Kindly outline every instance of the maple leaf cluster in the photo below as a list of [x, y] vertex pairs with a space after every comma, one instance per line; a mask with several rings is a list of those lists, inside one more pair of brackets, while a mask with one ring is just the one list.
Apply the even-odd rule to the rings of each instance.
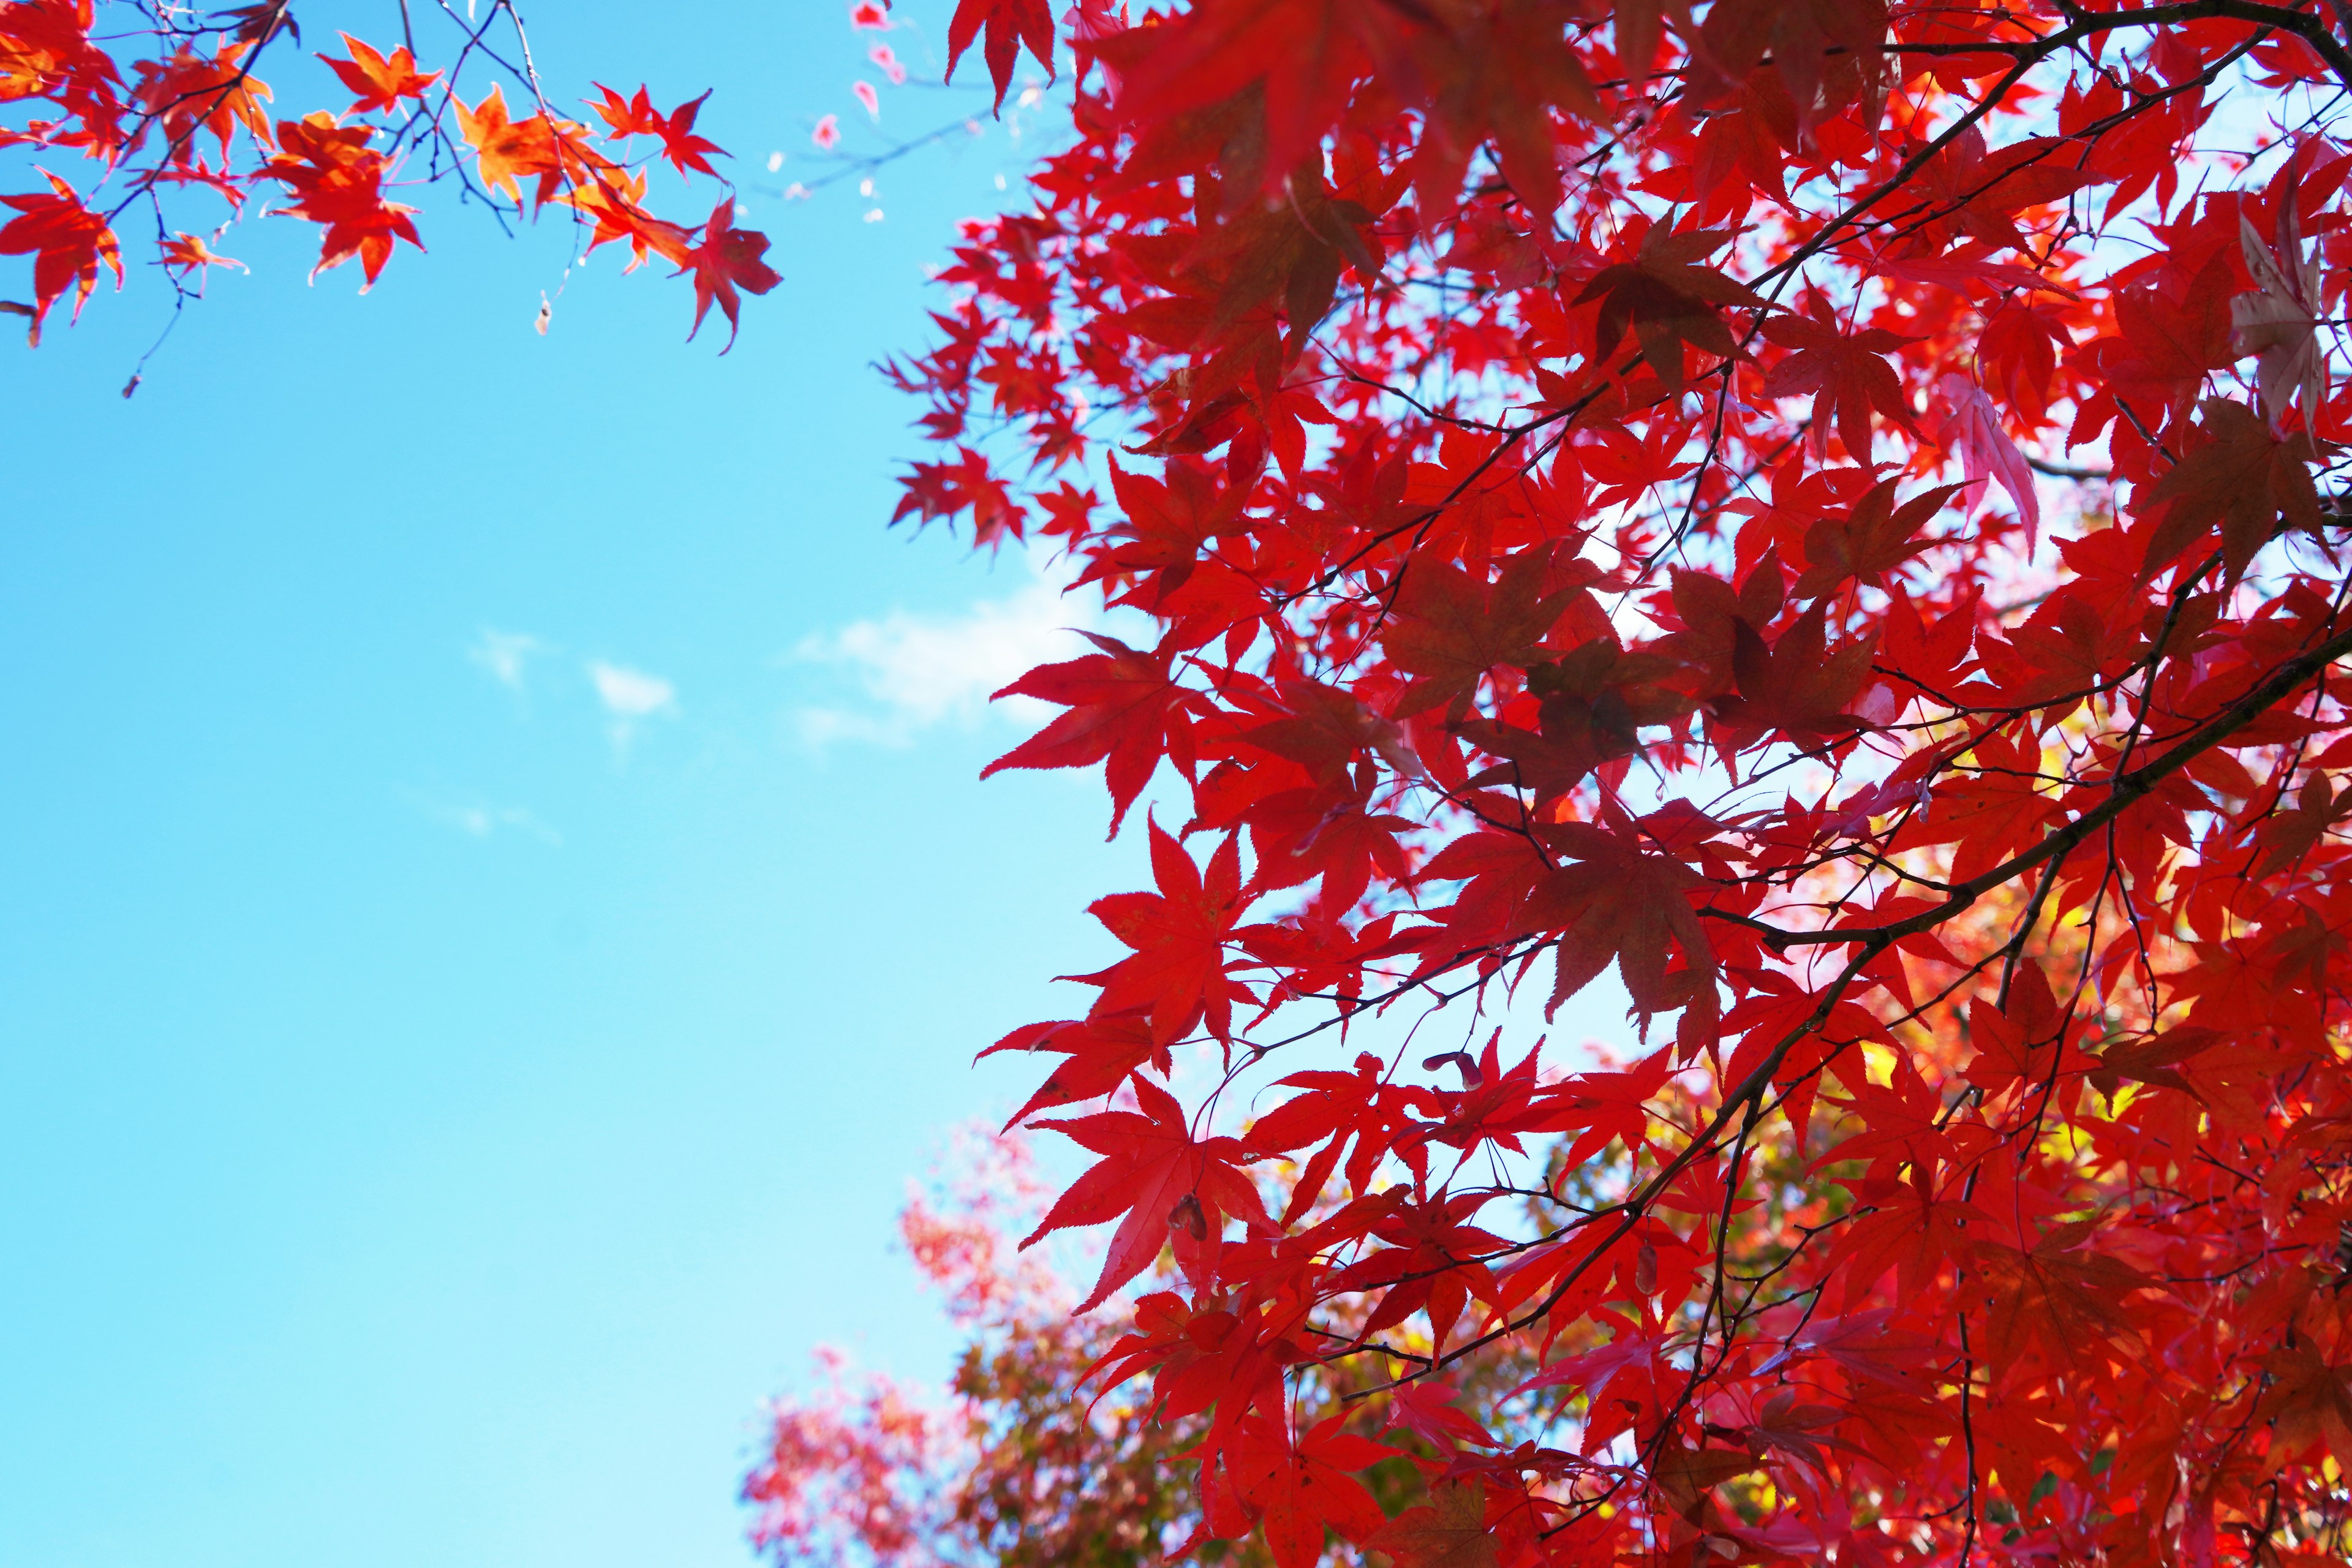
[[[943, 456], [910, 466], [898, 514], [1066, 552], [1077, 587], [1151, 626], [1009, 686], [1062, 711], [991, 769], [1103, 768], [1112, 831], [1142, 816], [1154, 885], [1092, 906], [1117, 949], [1068, 1016], [1006, 1035], [1003, 1059], [1046, 1062], [1017, 1121], [1074, 1140], [1089, 1164], [1033, 1234], [1082, 1233], [1097, 1261], [1080, 1307], [1119, 1326], [1086, 1376], [1182, 1436], [1180, 1549], [1453, 1568], [1630, 1562], [2279, 1563], [2352, 1553], [2352, 1034], [2339, 961], [2352, 930], [2343, 469], [2352, 400], [2336, 343], [2352, 247], [2352, 58], [2329, 13], [2246, 0], [2005, 6], [1882, 0], [1192, 0], [1142, 14], [1081, 0], [1058, 57], [1028, 0], [961, 0], [951, 33], [1005, 91], [1023, 49], [1076, 67], [1070, 144], [1037, 168], [1029, 208], [965, 226], [932, 348], [890, 366]], [[1612, 973], [1630, 1012], [1612, 1062], [1545, 1046], [1542, 1023]]]
[[[782, 279], [765, 259], [766, 237], [737, 226], [731, 184], [700, 224], [678, 224], [649, 212], [646, 163], [658, 157], [681, 175], [723, 179], [710, 159], [724, 153], [695, 129], [708, 93], [662, 113], [642, 86], [628, 97], [599, 85], [598, 127], [558, 113], [509, 57], [528, 61], [529, 46], [513, 6], [495, 4], [476, 22], [449, 12], [451, 64], [421, 69], [405, 10], [394, 16], [405, 40], [388, 52], [345, 33], [340, 53], [315, 57], [348, 97], [300, 114], [279, 113], [260, 70], [304, 70], [299, 26], [284, 0], [212, 14], [118, 5], [101, 18], [89, 0], [0, 0], [0, 106], [17, 106], [19, 123], [0, 122], [0, 149], [26, 160], [79, 158], [89, 173], [79, 184], [35, 161], [45, 187], [0, 198], [18, 215], [0, 228], [0, 254], [32, 258], [32, 300], [0, 306], [27, 318], [34, 344], [53, 306], [69, 295], [77, 319], [104, 268], [124, 279], [121, 224], [134, 216], [153, 222], [155, 258], [183, 304], [201, 292], [210, 267], [241, 265], [214, 248], [234, 224], [258, 215], [295, 218], [319, 226], [318, 273], [356, 259], [372, 288], [401, 244], [422, 249], [416, 207], [397, 198], [402, 190], [448, 182], [521, 213], [559, 206], [580, 226], [579, 255], [618, 240], [633, 250], [630, 270], [656, 255], [693, 279], [696, 331], [716, 304], [735, 336], [744, 293], [765, 294]], [[497, 68], [529, 82], [532, 112], [516, 120], [496, 81], [467, 102], [459, 80]], [[176, 226], [200, 204], [217, 220], [208, 236]]]

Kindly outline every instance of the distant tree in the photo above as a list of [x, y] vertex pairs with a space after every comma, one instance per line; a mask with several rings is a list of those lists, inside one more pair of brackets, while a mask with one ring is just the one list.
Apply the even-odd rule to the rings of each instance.
[[[819, 1352], [820, 1387], [773, 1405], [762, 1450], [742, 1486], [756, 1546], [780, 1564], [828, 1563], [916, 1568], [1003, 1563], [1024, 1568], [1143, 1568], [1194, 1539], [1211, 1562], [1266, 1568], [1272, 1561], [1263, 1542], [1206, 1540], [1194, 1492], [1171, 1465], [1208, 1427], [1198, 1416], [1156, 1419], [1149, 1402], [1118, 1393], [1093, 1400], [1082, 1386], [1087, 1370], [1117, 1343], [1114, 1330], [1069, 1311], [1075, 1298], [1044, 1265], [1018, 1251], [1017, 1233], [1038, 1221], [1045, 1194], [1024, 1143], [1014, 1138], [963, 1138], [935, 1192], [909, 1199], [898, 1225], [908, 1252], [968, 1341], [947, 1390], [913, 1388], [876, 1374], [856, 1384], [837, 1352]], [[1370, 1464], [1364, 1521], [1423, 1491], [1412, 1464], [1359, 1438], [1324, 1439], [1320, 1451]], [[1339, 1415], [1346, 1373], [1336, 1365], [1297, 1390], [1321, 1421]], [[1507, 1358], [1499, 1355], [1477, 1370], [1489, 1384]], [[1446, 1448], [1406, 1438], [1405, 1446], [1428, 1456]]]
[[744, 1483], [743, 1499], [756, 1509], [753, 1542], [781, 1563], [863, 1563], [888, 1568], [994, 1563], [1108, 1565], [1158, 1562], [1169, 1525], [1182, 1512], [1187, 1489], [1161, 1466], [1179, 1446], [1174, 1431], [1153, 1426], [1133, 1401], [1115, 1398], [1091, 1407], [1076, 1391], [1083, 1371], [1110, 1342], [1106, 1331], [1069, 1313], [1072, 1298], [1038, 1262], [1017, 1256], [1013, 1226], [1034, 1224], [1042, 1194], [1024, 1147], [1003, 1139], [968, 1140], [941, 1197], [911, 1199], [900, 1216], [900, 1237], [925, 1279], [943, 1295], [951, 1320], [971, 1336], [945, 1399], [877, 1377], [852, 1389], [837, 1354], [822, 1354], [826, 1384], [816, 1395], [778, 1403], [761, 1459]]

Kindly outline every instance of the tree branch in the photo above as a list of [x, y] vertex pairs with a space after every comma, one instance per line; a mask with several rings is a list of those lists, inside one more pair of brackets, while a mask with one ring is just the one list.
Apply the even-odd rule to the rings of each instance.
[[1949, 899], [1936, 907], [1886, 926], [1790, 933], [1764, 941], [1778, 952], [1793, 946], [1862, 942], [1872, 954], [1902, 937], [1930, 930], [1971, 906], [1981, 895], [2050, 858], [2063, 854], [2123, 813], [2165, 778], [2248, 724], [2352, 649], [2352, 629], [2347, 629], [2308, 653], [2284, 664], [2255, 689], [2144, 767], [2110, 780], [2110, 798], [2020, 855], [1971, 879], [1957, 883]]

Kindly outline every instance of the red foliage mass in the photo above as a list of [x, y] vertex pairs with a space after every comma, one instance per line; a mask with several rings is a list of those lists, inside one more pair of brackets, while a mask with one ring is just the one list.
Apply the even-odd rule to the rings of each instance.
[[[1245, 1540], [1283, 1568], [1360, 1550], [1412, 1568], [1609, 1562], [2273, 1563], [2345, 1555], [2352, 1417], [2352, 1072], [2339, 960], [2352, 919], [2341, 774], [2352, 754], [2338, 667], [2352, 648], [2337, 485], [2352, 394], [2332, 373], [2347, 247], [2347, 49], [2329, 13], [2225, 0], [2137, 6], [1538, 0], [1192, 0], [1141, 16], [1079, 5], [1074, 142], [1037, 172], [1034, 209], [968, 229], [936, 350], [892, 368], [954, 460], [915, 464], [901, 512], [1066, 549], [1081, 590], [1150, 617], [1153, 631], [1012, 686], [1066, 712], [997, 767], [1105, 767], [1114, 825], [1155, 785], [1154, 890], [1095, 905], [1130, 955], [1088, 976], [1088, 1016], [1006, 1037], [1055, 1060], [1030, 1105], [1099, 1157], [1040, 1229], [1118, 1222], [1090, 1306], [1166, 1247], [1168, 1274], [1092, 1374], [1183, 1431], [1194, 1483], [1168, 1543]], [[1612, 969], [1633, 1009], [1628, 1067], [1546, 1066], [1512, 995], [1556, 1006]], [[1005, 91], [1032, 18], [998, 0], [963, 0], [955, 23]], [[1408, 1468], [1370, 1520], [1348, 1478]]]

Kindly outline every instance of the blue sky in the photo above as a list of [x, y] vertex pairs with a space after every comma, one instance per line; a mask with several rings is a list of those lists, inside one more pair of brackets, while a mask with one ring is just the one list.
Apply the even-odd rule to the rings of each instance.
[[[876, 76], [837, 0], [645, 8], [579, 0], [539, 16], [533, 44], [550, 84], [648, 83], [662, 107], [716, 87], [699, 127], [739, 154], [745, 200], [787, 281], [749, 306], [739, 347], [684, 342], [691, 290], [651, 268], [625, 280], [610, 249], [564, 280], [565, 235], [552, 225], [512, 240], [438, 190], [420, 197], [427, 257], [403, 250], [371, 296], [349, 268], [304, 287], [316, 237], [298, 223], [249, 224], [218, 242], [253, 272], [218, 274], [127, 402], [118, 393], [168, 310], [152, 273], [98, 300], [0, 381], [0, 651], [11, 737], [0, 795], [0, 1561], [14, 1568], [743, 1568], [736, 1486], [771, 1393], [794, 1385], [821, 1342], [915, 1378], [944, 1373], [954, 1342], [890, 1243], [904, 1188], [956, 1124], [1018, 1104], [1032, 1071], [971, 1057], [1005, 1029], [1079, 1005], [1046, 977], [1099, 967], [1117, 951], [1083, 910], [1100, 892], [1148, 884], [1139, 833], [1101, 845], [1108, 805], [1093, 775], [977, 773], [1023, 731], [982, 697], [1028, 664], [1078, 651], [1066, 605], [1022, 555], [974, 560], [947, 537], [886, 530], [915, 413], [870, 367], [926, 340], [927, 267], [1036, 152], [1001, 127], [893, 164], [870, 199], [848, 184], [787, 205], [820, 114], [865, 137], [849, 82]], [[918, 132], [979, 108], [975, 96], [908, 86], [883, 98], [889, 129]], [[302, 6], [313, 48], [341, 26], [388, 44], [389, 0]], [[945, 0], [907, 0], [898, 14], [938, 35]], [[281, 107], [316, 90], [277, 67]], [[890, 39], [922, 76], [920, 32]]]
[[[0, 532], [0, 657], [9, 673], [12, 745], [0, 778], [0, 1560], [18, 1568], [742, 1564], [733, 1490], [766, 1394], [794, 1381], [819, 1341], [915, 1374], [942, 1371], [951, 1343], [889, 1240], [904, 1184], [951, 1123], [1015, 1102], [1024, 1074], [969, 1060], [1003, 1028], [1067, 1009], [1046, 978], [1108, 956], [1084, 902], [1140, 879], [1139, 842], [1100, 847], [1100, 784], [1074, 775], [974, 776], [1021, 731], [975, 702], [998, 670], [1049, 655], [1062, 615], [1021, 558], [975, 562], [946, 538], [885, 531], [914, 409], [882, 387], [870, 362], [924, 340], [925, 267], [1024, 154], [994, 128], [893, 166], [870, 206], [845, 187], [792, 206], [746, 192], [787, 283], [750, 308], [736, 352], [684, 342], [691, 292], [652, 269], [623, 280], [609, 249], [572, 277], [543, 340], [530, 323], [566, 258], [553, 228], [509, 241], [438, 191], [420, 199], [429, 257], [404, 251], [367, 298], [352, 268], [304, 286], [312, 237], [297, 223], [250, 224], [219, 242], [254, 272], [218, 275], [127, 403], [117, 393], [165, 310], [152, 273], [12, 363], [0, 393], [10, 501]], [[805, 176], [808, 126], [871, 71], [837, 2], [645, 8], [578, 1], [538, 15], [534, 42], [551, 84], [649, 81], [663, 106], [716, 86], [702, 122], [755, 185]], [[301, 8], [314, 49], [341, 24], [384, 44], [389, 0]], [[973, 100], [908, 89], [885, 97], [894, 129], [925, 129]], [[946, 6], [913, 0], [900, 13], [939, 27]], [[281, 106], [310, 94], [280, 67]]]

